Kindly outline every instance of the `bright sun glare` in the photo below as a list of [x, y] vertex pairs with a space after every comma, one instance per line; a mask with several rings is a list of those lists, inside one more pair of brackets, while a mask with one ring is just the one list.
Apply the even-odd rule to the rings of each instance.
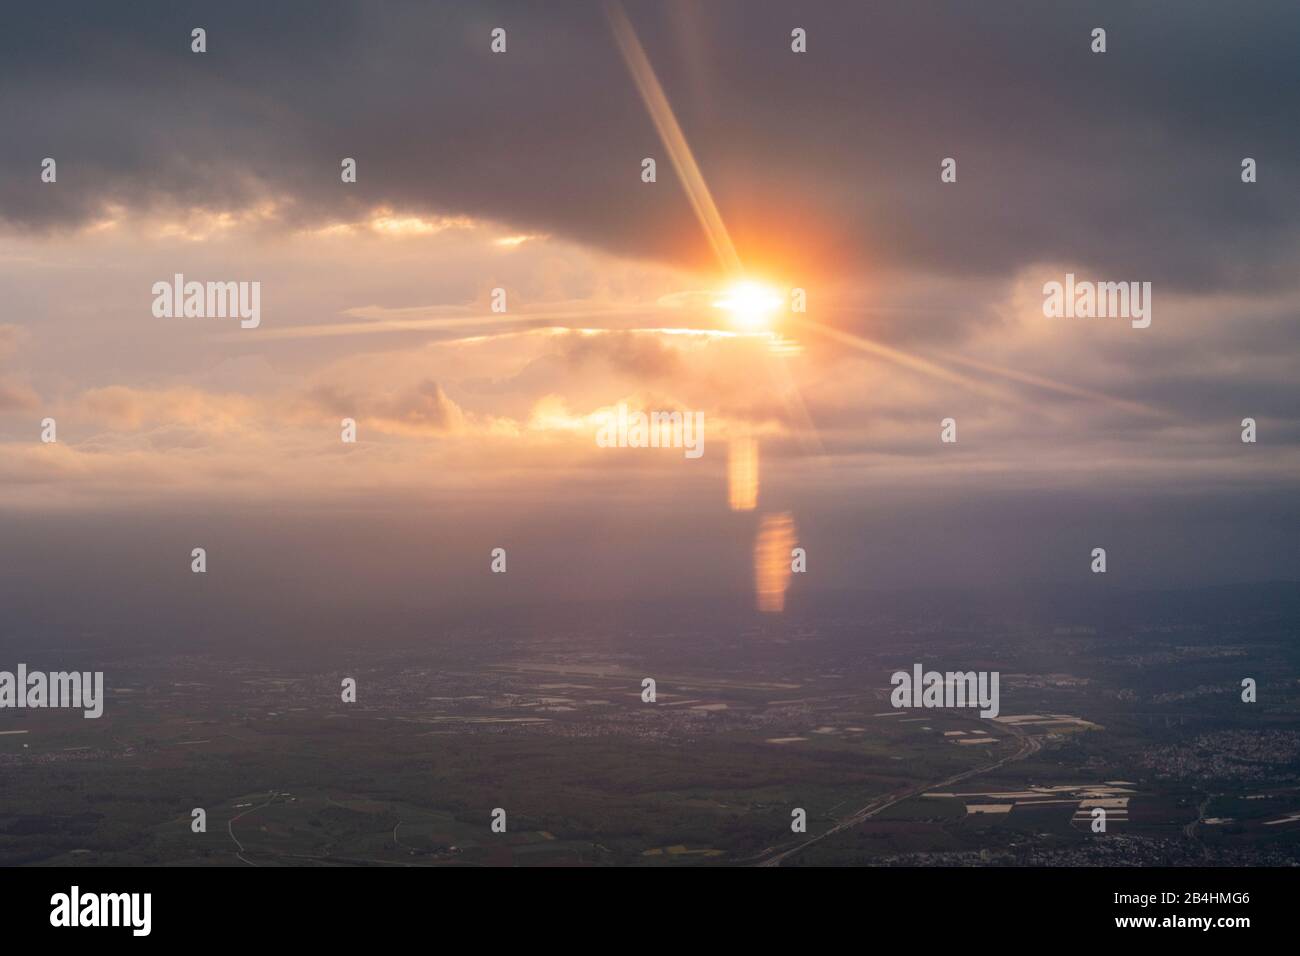
[[742, 281], [734, 284], [724, 291], [723, 297], [714, 303], [715, 307], [723, 309], [730, 313], [731, 320], [738, 328], [748, 331], [756, 331], [770, 327], [773, 316], [783, 303], [782, 299], [774, 290], [759, 283], [748, 281]]

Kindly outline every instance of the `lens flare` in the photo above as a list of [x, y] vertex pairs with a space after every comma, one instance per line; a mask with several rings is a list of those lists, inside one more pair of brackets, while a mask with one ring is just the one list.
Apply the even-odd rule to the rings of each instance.
[[757, 504], [759, 477], [758, 457], [759, 453], [757, 441], [752, 437], [740, 431], [728, 440], [728, 498], [731, 511], [747, 511], [754, 510]]
[[792, 514], [785, 512], [762, 516], [754, 547], [755, 591], [758, 611], [765, 613], [779, 613], [784, 610], [786, 593], [792, 573], [791, 554], [796, 538], [795, 524]]

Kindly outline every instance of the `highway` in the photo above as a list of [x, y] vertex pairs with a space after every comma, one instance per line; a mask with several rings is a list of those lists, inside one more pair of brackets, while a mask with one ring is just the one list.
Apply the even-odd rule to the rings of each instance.
[[768, 848], [753, 865], [768, 867], [779, 866], [786, 860], [810, 846], [838, 833], [846, 831], [898, 803], [928, 791], [949, 786], [971, 777], [990, 772], [1010, 763], [1021, 760], [1041, 750], [1041, 743], [1034, 737], [1012, 724], [1001, 725], [1020, 740], [1020, 745], [1016, 752], [992, 763], [971, 769], [943, 779], [914, 786], [879, 797], [825, 831], [786, 848]]

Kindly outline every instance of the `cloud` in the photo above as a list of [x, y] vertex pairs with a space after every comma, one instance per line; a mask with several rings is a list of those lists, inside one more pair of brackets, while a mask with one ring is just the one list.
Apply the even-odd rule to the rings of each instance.
[[[0, 367], [0, 413], [33, 410], [39, 405], [39, 398], [36, 392], [26, 383], [10, 379], [7, 373]], [[15, 355], [28, 337], [26, 330], [20, 326], [12, 324], [0, 324], [0, 363]]]
[[[201, 512], [214, 503], [321, 514], [340, 503], [406, 515], [465, 501], [506, 524], [564, 502], [584, 515], [553, 520], [599, 531], [603, 520], [650, 536], [669, 513], [726, 535], [726, 439], [743, 430], [759, 437], [762, 506], [792, 510], [801, 530], [849, 560], [879, 545], [854, 517], [887, 513], [892, 534], [947, 546], [963, 527], [963, 507], [1019, 533], [1031, 517], [1064, 534], [1109, 519], [1153, 540], [1199, 507], [1226, 516], [1217, 538], [1262, 569], [1281, 551], [1249, 556], [1284, 520], [1300, 467], [1295, 385], [1300, 142], [1294, 49], [1300, 14], [1292, 4], [1115, 3], [1104, 11], [1111, 52], [1087, 52], [1094, 13], [1057, 4], [714, 2], [628, 3], [635, 26], [745, 263], [779, 289], [806, 288], [809, 313], [783, 317], [776, 336], [738, 334], [714, 308], [718, 268], [597, 4], [389, 4], [333, 3], [302, 13], [268, 4], [79, 6], [66, 18], [18, 8], [0, 35], [0, 278], [12, 324], [0, 326], [0, 508]], [[622, 401], [633, 408], [702, 410], [708, 436], [703, 460], [596, 447], [595, 416]], [[265, 289], [262, 327], [150, 315], [150, 285], [179, 271], [197, 279], [257, 279]], [[1154, 282], [1153, 327], [1042, 316], [1042, 282], [1062, 276]], [[786, 39], [794, 18], [809, 31], [809, 54], [792, 55]], [[492, 25], [509, 29], [510, 53], [494, 58], [485, 41]], [[57, 416], [59, 444], [41, 445], [34, 422]], [[206, 24], [210, 53], [189, 53], [189, 29]], [[659, 183], [639, 181], [642, 157], [659, 156]], [[1243, 446], [1238, 422], [1256, 417], [1262, 441]], [[958, 419], [958, 445], [939, 444], [939, 421]], [[1163, 525], [1133, 511], [1170, 498]], [[58, 183], [39, 182], [39, 160], [58, 158]], [[1245, 155], [1260, 161], [1260, 182], [1239, 182]], [[939, 182], [939, 160], [958, 159], [958, 183]], [[343, 417], [358, 419], [358, 443], [338, 440]], [[342, 157], [358, 160], [358, 183], [339, 181]], [[493, 288], [509, 290], [508, 313], [490, 310]]]
[[39, 404], [39, 398], [32, 389], [24, 385], [0, 380], [0, 411], [7, 412], [35, 409]]
[[[1212, 2], [1121, 4], [1107, 10], [1110, 52], [1089, 53], [1090, 14], [1063, 6], [934, 4], [923, 17], [907, 5], [871, 7], [846, 0], [797, 12], [810, 37], [807, 55], [790, 53], [788, 4], [748, 0], [707, 5], [631, 3], [628, 10], [745, 260], [753, 266], [825, 279], [848, 270], [1003, 276], [1043, 259], [1190, 289], [1260, 287], [1293, 281], [1300, 195], [1286, 185], [1300, 171], [1299, 86], [1293, 54], [1300, 10], [1279, 0], [1229, 14]], [[285, 227], [312, 228], [365, 220], [376, 207], [395, 209], [390, 223], [435, 223], [466, 216], [513, 224], [515, 233], [545, 232], [625, 255], [656, 258], [703, 270], [716, 265], [668, 162], [653, 187], [638, 181], [640, 158], [664, 153], [610, 34], [601, 4], [592, 1], [555, 8], [504, 2], [458, 5], [394, 4], [375, 17], [363, 3], [338, 3], [309, 20], [255, 3], [110, 10], [88, 2], [74, 20], [17, 10], [0, 41], [0, 80], [10, 92], [0, 110], [7, 131], [0, 158], [13, 172], [0, 187], [0, 214], [12, 224], [40, 228], [96, 221], [107, 203], [146, 209], [161, 203], [244, 209], [275, 202]], [[210, 36], [207, 55], [188, 52], [189, 29], [201, 9]], [[39, 184], [36, 163], [43, 154], [60, 159], [59, 183]], [[488, 53], [488, 30], [499, 23], [511, 33], [507, 55]], [[1242, 185], [1238, 165], [1247, 154], [1260, 162], [1259, 183]], [[344, 186], [337, 175], [344, 155], [358, 159], [359, 182]], [[939, 160], [958, 159], [958, 183], [939, 184]]]
[[430, 379], [425, 379], [412, 386], [392, 393], [349, 400], [335, 392], [330, 394], [330, 406], [336, 410], [350, 406], [351, 413], [370, 426], [386, 432], [410, 435], [438, 435], [460, 430], [466, 426], [466, 417], [456, 403], [449, 399], [438, 383]]
[[631, 333], [615, 333], [600, 335], [571, 333], [552, 339], [551, 344], [573, 374], [583, 374], [592, 362], [605, 362], [618, 372], [643, 380], [650, 380], [666, 378], [681, 370], [680, 354], [659, 336]]

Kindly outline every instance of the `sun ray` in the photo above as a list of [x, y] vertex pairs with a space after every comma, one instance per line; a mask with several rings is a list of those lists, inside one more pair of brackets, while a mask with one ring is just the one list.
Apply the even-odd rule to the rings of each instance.
[[1005, 399], [1011, 397], [1007, 391], [945, 368], [937, 363], [849, 332], [844, 331], [801, 316], [798, 324], [837, 342], [882, 358], [915, 371], [994, 397]]
[[[263, 339], [300, 339], [401, 332], [433, 331], [542, 322], [557, 323], [604, 318], [637, 318], [662, 319], [662, 311], [651, 308], [632, 310], [625, 308], [605, 308], [601, 309], [475, 314], [458, 307], [456, 311], [447, 315], [404, 318], [392, 317], [286, 327], [260, 330]], [[395, 312], [408, 311], [417, 313], [427, 311], [424, 306], [408, 310], [391, 310]], [[238, 333], [226, 333], [219, 337], [238, 340]]]
[[739, 275], [742, 271], [739, 255], [681, 128], [676, 119], [668, 100], [625, 12], [617, 1], [606, 4], [606, 10], [615, 37], [634, 81], [713, 250], [724, 270], [731, 275]]
[[1111, 405], [1117, 408], [1146, 415], [1164, 417], [1167, 413], [1144, 403], [1114, 397], [1098, 391], [1071, 384], [965, 357], [943, 353], [939, 353], [944, 360], [968, 366], [1029, 385], [1076, 397]]

